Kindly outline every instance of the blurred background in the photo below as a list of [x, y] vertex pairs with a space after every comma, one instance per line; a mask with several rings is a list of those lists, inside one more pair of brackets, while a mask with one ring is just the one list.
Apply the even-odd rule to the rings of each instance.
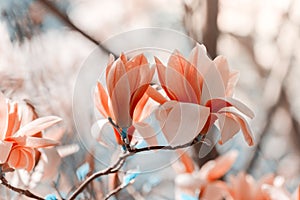
[[[63, 118], [66, 132], [62, 139], [63, 144], [76, 144], [81, 145], [79, 140], [76, 136], [76, 131], [72, 117], [72, 96], [77, 74], [82, 64], [98, 44], [117, 34], [139, 28], [154, 27], [171, 29], [187, 35], [196, 41], [205, 44], [211, 59], [221, 54], [228, 58], [231, 68], [240, 71], [240, 77], [235, 94], [236, 98], [241, 100], [254, 110], [256, 117], [251, 123], [256, 143], [254, 147], [248, 147], [240, 134], [231, 141], [222, 146], [217, 145], [207, 159], [211, 159], [233, 148], [240, 151], [239, 159], [230, 173], [236, 173], [243, 170], [258, 178], [267, 173], [274, 173], [285, 178], [288, 189], [294, 190], [300, 181], [300, 94], [298, 90], [300, 86], [300, 1], [292, 0], [174, 0], [129, 0], [125, 1], [117, 0], [106, 1], [102, 0], [56, 0], [52, 1], [42, 0], [1, 0], [0, 5], [0, 89], [9, 97], [15, 99], [28, 99], [34, 105], [41, 116], [50, 115], [57, 115]], [[66, 180], [64, 184], [69, 191], [76, 170], [88, 156], [87, 152], [82, 147], [78, 152], [65, 158], [59, 170]], [[123, 50], [115, 47], [102, 45], [101, 49], [102, 53], [107, 56], [107, 52], [118, 54]], [[206, 161], [195, 156], [196, 161], [200, 166]], [[52, 180], [42, 184], [45, 188], [52, 184]], [[152, 180], [152, 186], [156, 184], [158, 180]], [[187, 44], [186, 51], [190, 51]], [[193, 151], [197, 152], [197, 145]]]

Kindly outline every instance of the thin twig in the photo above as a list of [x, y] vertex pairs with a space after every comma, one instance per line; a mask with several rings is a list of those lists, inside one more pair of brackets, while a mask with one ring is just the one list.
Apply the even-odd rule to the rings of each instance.
[[115, 55], [113, 56], [118, 57], [116, 54], [111, 51], [106, 47], [102, 45], [101, 46], [101, 42], [99, 42], [95, 39], [86, 33], [81, 29], [78, 27], [73, 23], [71, 21], [68, 16], [60, 11], [52, 2], [45, 0], [36, 0], [39, 2], [43, 5], [61, 20], [64, 24], [80, 33], [81, 34], [86, 38], [95, 44], [99, 46], [99, 48], [103, 50], [105, 53]]
[[119, 192], [123, 189], [127, 187], [128, 185], [129, 184], [125, 185], [122, 184], [120, 185], [116, 188], [110, 192], [110, 193], [105, 196], [104, 200], [107, 200], [111, 197]]
[[69, 198], [71, 200], [75, 199], [77, 195], [79, 195], [85, 188], [90, 182], [97, 178], [101, 176], [106, 175], [117, 172], [123, 165], [124, 164], [127, 157], [131, 155], [130, 153], [126, 153], [119, 157], [119, 158], [116, 162], [115, 164], [114, 164], [110, 167], [102, 171], [99, 171], [93, 174], [80, 185], [76, 190]]
[[30, 198], [36, 199], [39, 200], [43, 200], [45, 199], [41, 197], [34, 194], [28, 190], [23, 190], [25, 189], [18, 188], [9, 184], [9, 183], [5, 178], [3, 174], [1, 174], [0, 180], [1, 184], [9, 189], [18, 193], [21, 195], [24, 195]]
[[121, 156], [119, 158], [112, 166], [102, 171], [97, 172], [93, 174], [84, 181], [68, 199], [71, 200], [75, 199], [87, 186], [87, 185], [95, 179], [101, 176], [106, 175], [117, 172], [123, 165], [125, 162], [126, 158], [131, 156], [137, 153], [148, 151], [157, 150], [173, 150], [185, 148], [204, 141], [201, 138], [200, 142], [198, 139], [194, 139], [193, 141], [182, 145], [174, 146], [153, 146], [136, 149], [132, 149], [130, 148], [128, 152], [126, 152]]

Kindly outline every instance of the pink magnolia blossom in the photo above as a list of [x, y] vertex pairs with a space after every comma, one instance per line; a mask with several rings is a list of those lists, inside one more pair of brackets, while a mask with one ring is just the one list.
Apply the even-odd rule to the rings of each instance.
[[26, 171], [31, 171], [34, 167], [40, 156], [39, 148], [49, 147], [58, 144], [57, 142], [49, 139], [43, 138], [42, 131], [47, 128], [61, 121], [59, 117], [52, 116], [37, 118], [36, 114], [33, 109], [30, 105], [23, 102], [14, 102], [7, 99], [0, 92], [0, 115], [1, 119], [0, 124], [0, 165], [2, 165], [2, 169], [5, 170], [5, 168], [20, 169], [22, 168], [28, 170]]
[[[106, 69], [106, 81], [107, 93], [101, 83], [97, 83], [97, 91], [95, 94], [95, 100], [96, 106], [100, 113], [106, 118], [110, 117], [120, 128], [123, 133], [130, 137], [135, 128], [146, 129], [142, 124], [136, 124], [136, 126], [132, 126], [134, 122], [139, 122], [148, 115], [143, 111], [149, 98], [149, 96], [145, 94], [149, 88], [149, 84], [151, 83], [155, 68], [150, 68], [149, 64], [146, 58], [143, 54], [138, 55], [129, 60], [122, 53], [119, 58], [115, 61], [112, 55]], [[114, 127], [115, 136], [119, 144], [123, 143], [122, 139], [118, 130]], [[105, 122], [104, 122], [99, 125], [102, 127]]]
[[[253, 137], [249, 126], [242, 114], [252, 118], [254, 117], [254, 113], [245, 105], [232, 97], [234, 88], [238, 78], [238, 73], [231, 71], [225, 58], [220, 56], [212, 60], [207, 56], [205, 47], [198, 44], [192, 51], [188, 60], [183, 57], [178, 51], [174, 52], [169, 59], [167, 67], [162, 64], [160, 60], [156, 58], [156, 65], [158, 73], [158, 77], [162, 87], [171, 101], [166, 103], [160, 102], [166, 104], [161, 106], [158, 112], [158, 116], [164, 133], [169, 142], [173, 141], [173, 144], [182, 144], [177, 142], [180, 140], [187, 142], [201, 133], [205, 135], [218, 118], [221, 137], [220, 143], [224, 143], [230, 139], [241, 129], [248, 144], [253, 146]], [[182, 120], [186, 120], [183, 124]]]
[[228, 172], [236, 160], [238, 153], [233, 150], [213, 160], [209, 161], [202, 166], [199, 170], [196, 169], [192, 160], [186, 153], [181, 152], [182, 154], [180, 158], [182, 163], [184, 164], [184, 170], [176, 178], [176, 184], [177, 190], [176, 199], [180, 200], [183, 198], [179, 195], [183, 193], [197, 198], [213, 200], [216, 199], [220, 199], [223, 197], [230, 197], [231, 195], [225, 182], [218, 180], [222, 177]]

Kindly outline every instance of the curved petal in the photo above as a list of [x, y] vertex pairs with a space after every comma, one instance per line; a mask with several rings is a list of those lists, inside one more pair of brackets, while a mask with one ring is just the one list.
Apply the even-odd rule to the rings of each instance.
[[26, 163], [25, 168], [28, 172], [32, 171], [35, 166], [35, 151], [32, 151], [32, 148], [31, 150], [30, 148], [31, 151], [29, 151], [26, 149], [22, 150], [24, 151], [24, 155], [26, 159]]
[[221, 109], [223, 110], [219, 112], [222, 113], [232, 113], [233, 120], [234, 119], [239, 123], [245, 139], [249, 146], [255, 145], [254, 144], [254, 137], [248, 123], [244, 118], [244, 117], [240, 115], [240, 114], [233, 110], [227, 109]]
[[222, 77], [213, 61], [207, 56], [207, 54], [206, 49], [204, 45], [197, 44], [195, 48], [192, 50], [190, 55], [189, 60], [197, 69], [198, 71], [202, 76], [204, 80], [203, 81], [201, 101], [202, 105], [210, 99], [225, 96], [225, 87], [222, 80]]
[[192, 50], [189, 57], [189, 61], [195, 66], [202, 75], [206, 74], [206, 73], [209, 69], [212, 63], [212, 62], [207, 55], [206, 47], [204, 45], [196, 44], [196, 45]]
[[110, 116], [111, 117], [112, 117], [110, 113], [109, 107], [108, 104], [108, 98], [107, 94], [102, 85], [98, 82], [97, 85], [97, 92], [95, 92], [95, 97], [94, 95], [95, 103], [96, 107], [101, 114], [106, 118]]
[[148, 96], [144, 94], [147, 90], [149, 86], [148, 84], [146, 85], [144, 85], [137, 89], [137, 90], [132, 96], [130, 102], [130, 115], [133, 119], [134, 121], [138, 120], [139, 117], [142, 112], [145, 105], [148, 100]]
[[155, 89], [153, 87], [149, 86], [146, 92], [147, 95], [155, 101], [159, 103], [160, 104], [162, 104], [166, 102], [167, 100], [162, 94]]
[[0, 164], [2, 164], [6, 162], [10, 152], [13, 144], [9, 142], [2, 141], [0, 140]]
[[211, 181], [216, 180], [220, 178], [226, 174], [231, 168], [235, 162], [238, 156], [238, 151], [234, 150], [233, 150], [219, 157], [215, 160], [215, 164], [213, 168], [212, 167], [208, 173], [207, 178], [207, 179]]
[[106, 84], [108, 85], [108, 75], [110, 71], [115, 59], [113, 55], [111, 54], [109, 55], [109, 59], [106, 69], [106, 80], [107, 80]]
[[203, 104], [209, 100], [210, 99], [212, 99], [225, 96], [225, 87], [223, 84], [223, 82], [220, 74], [216, 68], [214, 64], [212, 64], [209, 68], [207, 72], [204, 74], [202, 74], [203, 78], [202, 94], [201, 99], [201, 103]]
[[216, 115], [218, 118], [219, 122], [219, 126], [221, 134], [221, 137], [220, 144], [223, 144], [229, 140], [236, 134], [239, 132], [240, 128], [240, 124], [232, 117], [230, 113], [226, 113], [218, 114], [217, 113], [213, 115]]
[[227, 60], [224, 56], [217, 56], [213, 61], [217, 68], [222, 78], [223, 83], [226, 89], [229, 79], [230, 75], [230, 71]]
[[171, 100], [176, 100], [180, 101], [185, 102], [197, 103], [198, 101], [197, 95], [189, 82], [186, 78], [184, 72], [182, 74], [176, 70], [172, 67], [165, 67], [157, 58], [156, 61], [156, 65], [160, 82], [165, 91]]
[[45, 117], [39, 118], [27, 124], [17, 131], [14, 135], [14, 137], [25, 136], [31, 136], [61, 121], [61, 118], [54, 116], [49, 116]]
[[111, 101], [112, 107], [117, 125], [123, 128], [127, 128], [131, 126], [132, 120], [130, 116], [130, 102], [131, 94], [128, 75], [125, 72], [122, 77], [118, 78], [115, 83], [114, 88], [111, 92]]
[[30, 137], [26, 137], [26, 141], [24, 146], [34, 148], [40, 148], [54, 146], [59, 144], [59, 142], [49, 139], [44, 138]]
[[168, 97], [172, 100], [178, 100], [175, 94], [169, 90], [169, 89], [166, 84], [166, 68], [161, 62], [158, 58], [155, 57], [156, 66], [158, 75], [159, 81], [162, 87], [166, 93]]
[[148, 63], [147, 58], [143, 55], [145, 54], [141, 54], [137, 55], [132, 58], [127, 62], [125, 66], [127, 71], [135, 67], [144, 66], [144, 65], [148, 65]]
[[19, 146], [15, 146], [12, 150], [10, 155], [8, 161], [9, 166], [14, 168], [17, 169], [21, 169], [23, 168], [27, 170], [27, 171], [31, 171], [34, 168], [35, 164], [35, 153], [33, 149], [26, 147]]
[[120, 58], [113, 63], [106, 77], [107, 84], [107, 88], [109, 96], [112, 98], [112, 94], [114, 90], [117, 83], [121, 77], [125, 74], [126, 74], [126, 71], [124, 63], [122, 62]]
[[197, 103], [198, 103], [198, 99], [196, 94], [194, 90], [184, 75], [179, 73], [175, 70], [169, 67], [167, 68], [166, 69], [166, 75], [165, 79], [166, 83], [166, 87], [174, 94], [175, 94], [177, 100], [182, 102]]
[[211, 108], [211, 112], [217, 112], [223, 108], [231, 106], [235, 107], [238, 110], [247, 116], [251, 118], [252, 118], [255, 116], [252, 110], [247, 107], [246, 105], [239, 101], [230, 97], [226, 97], [228, 98], [221, 98], [209, 99], [211, 100], [207, 101], [206, 106], [210, 107]]
[[239, 174], [234, 177], [232, 176], [231, 175], [230, 180], [231, 186], [233, 191], [232, 192], [235, 200], [236, 199], [251, 200], [255, 199], [255, 192], [256, 188], [254, 186], [255, 183], [252, 177], [242, 172], [239, 173]]
[[193, 160], [184, 150], [180, 149], [176, 150], [177, 153], [180, 157], [180, 159], [183, 164], [185, 168], [185, 173], [190, 173], [194, 172], [195, 168]]
[[162, 129], [162, 131], [166, 138], [168, 142], [172, 147], [185, 144], [191, 141], [198, 136], [201, 130], [205, 124], [208, 118], [209, 114], [209, 110], [207, 107], [201, 106], [197, 104], [185, 103], [178, 103], [170, 102], [171, 106], [169, 105], [169, 101], [160, 107], [159, 110], [163, 110], [163, 112], [159, 111], [160, 115], [160, 119], [158, 119]]
[[7, 128], [6, 132], [5, 137], [11, 137], [15, 132], [15, 131], [19, 129], [20, 122], [18, 118], [18, 104], [15, 102], [11, 103], [9, 103], [9, 112]]
[[235, 72], [231, 72], [227, 85], [226, 90], [226, 97], [232, 97], [234, 92], [234, 89], [238, 81], [240, 73], [237, 71], [233, 71]]
[[103, 120], [99, 120], [95, 123], [93, 125], [91, 128], [91, 133], [93, 138], [94, 138], [102, 145], [108, 148], [114, 146], [115, 144], [113, 136], [113, 130], [110, 124], [107, 119], [101, 119]]
[[158, 143], [156, 138], [156, 134], [154, 130], [148, 123], [141, 122], [137, 122], [133, 124], [133, 125], [138, 132], [148, 144], [148, 145], [153, 146], [157, 145]]

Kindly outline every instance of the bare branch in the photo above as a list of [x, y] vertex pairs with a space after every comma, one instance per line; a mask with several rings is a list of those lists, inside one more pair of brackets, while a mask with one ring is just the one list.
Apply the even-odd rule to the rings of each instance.
[[45, 199], [41, 197], [34, 194], [28, 190], [23, 190], [25, 189], [18, 188], [9, 184], [9, 182], [5, 179], [4, 174], [1, 173], [0, 181], [2, 185], [11, 190], [20, 194], [20, 195], [24, 195], [30, 198], [40, 200], [42, 200]]
[[116, 188], [110, 192], [110, 193], [105, 196], [104, 200], [107, 200], [111, 197], [119, 192], [123, 189], [127, 187], [128, 185], [129, 184], [125, 185], [122, 184], [120, 185]]
[[71, 200], [75, 199], [87, 186], [87, 185], [95, 179], [101, 176], [106, 175], [117, 172], [123, 165], [125, 162], [126, 158], [131, 156], [137, 153], [148, 151], [157, 150], [173, 150], [180, 149], [192, 146], [193, 145], [198, 143], [202, 143], [205, 137], [201, 137], [203, 138], [199, 140], [195, 139], [191, 142], [173, 147], [171, 146], [153, 146], [136, 149], [132, 148], [128, 149], [129, 151], [120, 156], [118, 160], [110, 167], [102, 171], [97, 172], [88, 177], [76, 190], [68, 199]]
[[75, 30], [81, 34], [86, 38], [95, 44], [99, 46], [99, 48], [105, 52], [105, 53], [115, 55], [113, 56], [118, 57], [115, 53], [111, 52], [108, 48], [102, 45], [101, 46], [101, 42], [99, 42], [74, 24], [75, 23], [72, 23], [68, 16], [60, 11], [59, 10], [52, 2], [45, 0], [36, 0], [39, 2], [49, 10], [55, 15], [66, 25]]

